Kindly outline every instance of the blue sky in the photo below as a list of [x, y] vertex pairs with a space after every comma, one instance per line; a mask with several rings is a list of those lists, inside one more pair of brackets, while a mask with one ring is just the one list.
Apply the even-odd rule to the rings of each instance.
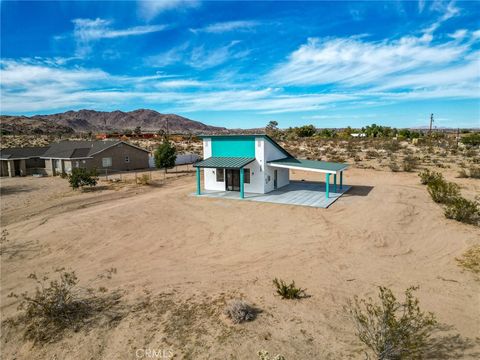
[[373, 123], [402, 127], [427, 125], [430, 112], [435, 113], [437, 127], [480, 127], [480, 2], [427, 1], [345, 2], [238, 2], [166, 0], [162, 1], [82, 1], [47, 2], [1, 1], [1, 114], [45, 114], [85, 108], [104, 111], [149, 108], [165, 113], [175, 113], [210, 124], [235, 128], [262, 127], [272, 119], [284, 127], [312, 124], [321, 127], [361, 126]]

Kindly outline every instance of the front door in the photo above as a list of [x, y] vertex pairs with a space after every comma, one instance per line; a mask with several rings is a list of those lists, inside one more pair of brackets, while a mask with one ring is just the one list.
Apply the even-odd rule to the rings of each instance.
[[277, 189], [278, 185], [278, 175], [277, 170], [274, 170], [274, 189]]
[[240, 171], [238, 170], [230, 169], [226, 169], [226, 190], [229, 191], [240, 191]]

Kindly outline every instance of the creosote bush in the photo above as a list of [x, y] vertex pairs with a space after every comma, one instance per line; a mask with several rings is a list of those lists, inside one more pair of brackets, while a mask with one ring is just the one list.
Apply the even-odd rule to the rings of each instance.
[[298, 288], [295, 286], [295, 282], [293, 281], [289, 284], [287, 285], [283, 280], [275, 278], [273, 281], [273, 283], [276, 289], [276, 293], [282, 297], [284, 299], [299, 299], [305, 297], [306, 297], [306, 292], [305, 294], [306, 289]]
[[66, 176], [69, 182], [71, 188], [74, 190], [85, 187], [86, 186], [93, 187], [97, 185], [98, 178], [96, 170], [94, 169], [90, 171], [86, 169], [82, 168], [73, 168], [71, 173]]
[[424, 353], [428, 347], [429, 338], [437, 322], [433, 313], [425, 313], [420, 309], [419, 300], [412, 294], [418, 287], [410, 287], [405, 292], [405, 298], [404, 302], [399, 302], [389, 288], [379, 287], [379, 302], [374, 302], [372, 298], [362, 299], [356, 298], [345, 307], [355, 326], [358, 338], [375, 354], [375, 358], [379, 360], [404, 359], [419, 359], [424, 357]]
[[225, 315], [230, 318], [233, 323], [238, 324], [247, 321], [253, 320], [256, 316], [256, 311], [254, 308], [244, 301], [239, 299], [235, 299], [228, 303], [224, 310]]
[[465, 223], [480, 226], [480, 207], [478, 202], [468, 200], [462, 197], [454, 197], [446, 206], [444, 213], [447, 218], [456, 220]]
[[434, 181], [430, 181], [427, 185], [428, 191], [434, 201], [438, 203], [444, 204], [448, 204], [454, 200], [455, 198], [459, 197], [460, 193], [459, 186], [454, 183], [446, 181], [442, 178]]
[[420, 178], [420, 180], [423, 185], [427, 185], [432, 182], [438, 181], [439, 180], [443, 180], [443, 177], [441, 173], [433, 171], [430, 171], [429, 168], [418, 174]]
[[456, 260], [460, 266], [467, 270], [472, 272], [478, 276], [480, 273], [480, 245], [474, 245], [458, 258]]
[[[30, 274], [29, 278], [35, 281], [37, 286], [33, 296], [26, 292], [19, 295], [13, 294], [9, 295], [21, 299], [19, 308], [22, 312], [16, 322], [25, 326], [24, 338], [28, 340], [32, 340], [35, 344], [52, 342], [60, 339], [67, 330], [77, 331], [95, 318], [95, 316], [101, 314], [111, 316], [110, 320], [119, 320], [119, 314], [107, 312], [118, 303], [119, 295], [98, 297], [92, 289], [84, 290], [78, 286], [78, 279], [74, 272], [68, 272], [58, 268], [59, 279], [49, 281], [48, 275], [40, 279], [34, 274]], [[103, 294], [107, 290], [102, 288], [99, 292]]]

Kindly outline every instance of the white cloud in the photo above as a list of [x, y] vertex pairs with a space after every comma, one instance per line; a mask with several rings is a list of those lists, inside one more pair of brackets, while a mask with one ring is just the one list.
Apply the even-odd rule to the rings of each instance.
[[121, 29], [113, 29], [111, 26], [113, 21], [98, 18], [96, 19], [83, 19], [79, 18], [72, 21], [74, 25], [73, 35], [77, 46], [77, 56], [83, 56], [87, 54], [91, 51], [91, 44], [96, 41], [103, 39], [111, 39], [121, 37], [142, 35], [161, 31], [168, 27], [165, 25], [149, 25], [137, 26]]
[[193, 68], [202, 70], [212, 68], [220, 65], [228, 61], [236, 59], [240, 59], [246, 56], [251, 52], [247, 49], [238, 49], [237, 45], [239, 45], [241, 41], [233, 41], [225, 45], [212, 48], [210, 48], [204, 45], [192, 46], [188, 43], [175, 47], [164, 53], [148, 57], [145, 61], [149, 66], [162, 67], [178, 63], [182, 63]]
[[260, 25], [260, 23], [256, 21], [248, 20], [244, 20], [242, 21], [234, 21], [222, 22], [209, 25], [203, 28], [197, 29], [192, 29], [193, 32], [220, 33], [223, 33], [233, 31], [247, 31], [252, 30], [256, 27]]
[[367, 89], [377, 87], [381, 88], [398, 89], [406, 86], [423, 87], [457, 85], [459, 81], [478, 81], [479, 76], [475, 69], [479, 61], [474, 57], [469, 57], [470, 46], [456, 42], [449, 42], [439, 45], [433, 45], [423, 42], [421, 38], [405, 37], [395, 41], [368, 42], [350, 38], [338, 38], [325, 40], [311, 39], [291, 54], [286, 62], [279, 65], [267, 76], [267, 80], [270, 84], [293, 86], [312, 86], [334, 84], [345, 89]]
[[158, 15], [164, 12], [169, 10], [180, 9], [193, 8], [199, 6], [200, 2], [196, 0], [138, 0], [138, 12], [141, 17], [146, 20], [149, 21], [156, 17]]

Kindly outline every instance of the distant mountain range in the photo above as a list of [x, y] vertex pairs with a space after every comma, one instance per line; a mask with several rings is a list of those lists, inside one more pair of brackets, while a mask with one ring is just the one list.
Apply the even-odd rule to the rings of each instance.
[[14, 116], [4, 115], [0, 116], [0, 122], [2, 134], [40, 134], [86, 132], [123, 131], [128, 129], [132, 130], [140, 125], [142, 131], [154, 132], [167, 129], [167, 122], [169, 132], [174, 133], [201, 133], [226, 132], [227, 128], [210, 126], [175, 114], [162, 114], [152, 110], [144, 109], [141, 109], [129, 112], [116, 111], [108, 112], [104, 112], [89, 110], [69, 111], [62, 113], [47, 115], [37, 115], [29, 117], [23, 116]]

